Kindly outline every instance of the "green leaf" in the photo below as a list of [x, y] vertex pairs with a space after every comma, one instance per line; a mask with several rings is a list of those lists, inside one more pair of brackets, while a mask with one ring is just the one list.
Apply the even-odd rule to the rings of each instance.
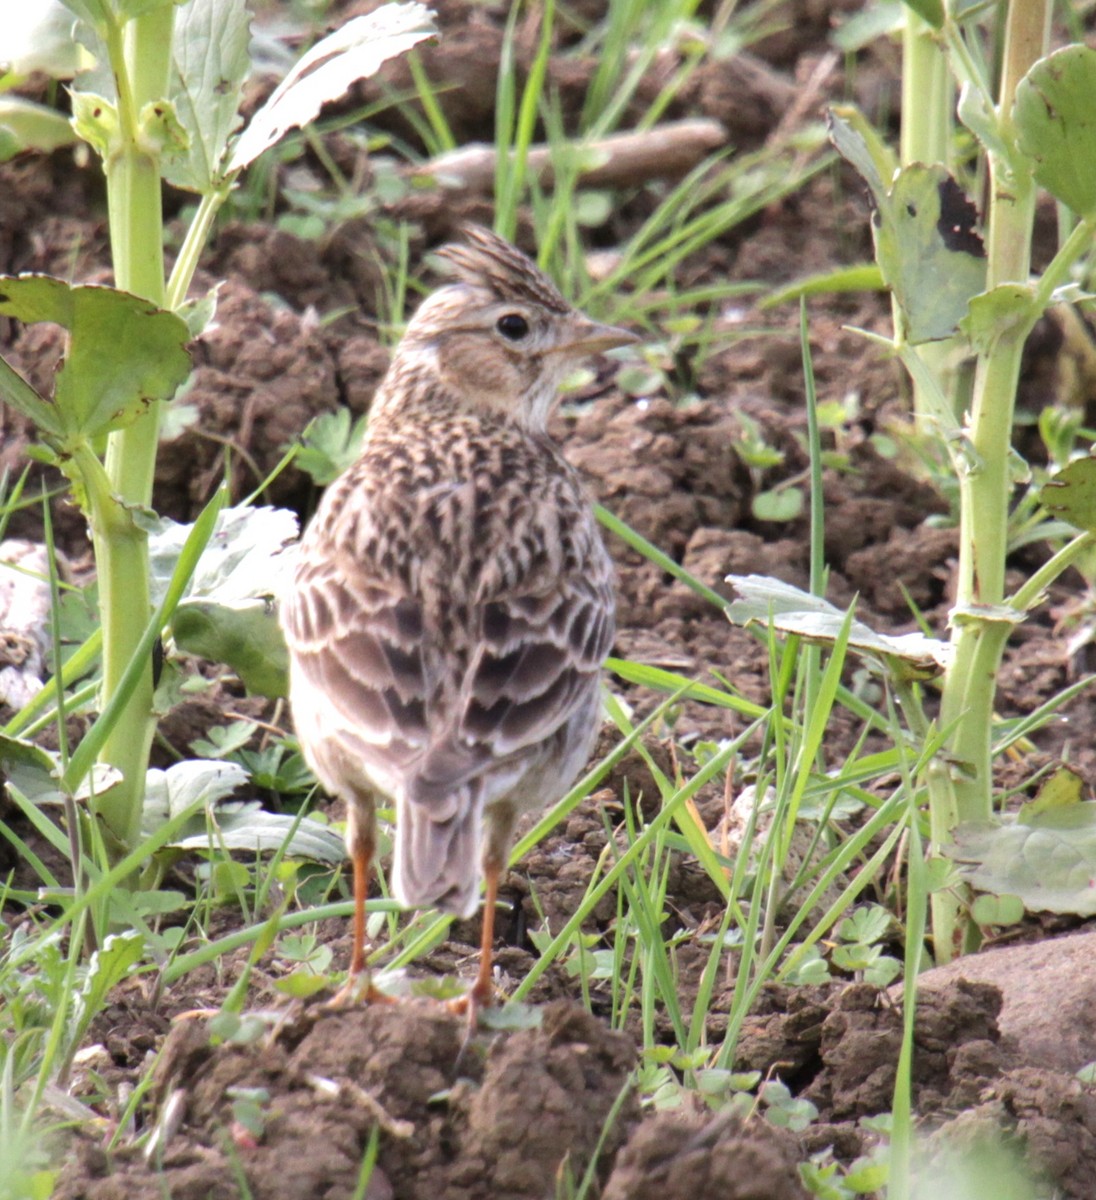
[[116, 105], [104, 96], [94, 92], [72, 90], [72, 128], [77, 136], [88, 143], [102, 159], [106, 159], [119, 148], [121, 140], [120, 121]]
[[259, 598], [225, 603], [202, 599], [188, 599], [181, 602], [171, 624], [172, 633], [179, 649], [215, 662], [226, 663], [237, 674], [249, 692], [271, 698], [285, 697], [288, 692], [288, 654], [277, 616], [277, 610], [272, 600]]
[[306, 999], [327, 987], [330, 983], [329, 978], [322, 974], [317, 974], [309, 970], [299, 969], [275, 981], [274, 986], [276, 990], [295, 999]]
[[[66, 792], [61, 783], [61, 758], [58, 752], [44, 749], [29, 740], [0, 733], [0, 764], [5, 781], [38, 806], [64, 804]], [[76, 800], [86, 800], [91, 794], [100, 797], [122, 779], [120, 773], [108, 764], [100, 763], [95, 765], [91, 773], [71, 795]]]
[[165, 99], [147, 102], [142, 109], [138, 121], [138, 137], [150, 152], [161, 156], [180, 155], [190, 146], [190, 136], [179, 120], [173, 104]]
[[856, 1160], [850, 1165], [843, 1181], [845, 1185], [858, 1195], [871, 1195], [881, 1193], [887, 1183], [889, 1175], [889, 1165], [886, 1160], [880, 1161], [869, 1156], [865, 1156]]
[[893, 923], [893, 919], [890, 913], [880, 905], [870, 905], [856, 909], [839, 923], [836, 930], [837, 936], [843, 940], [870, 944], [880, 941], [889, 931]]
[[665, 669], [641, 663], [611, 657], [606, 660], [606, 669], [627, 682], [670, 694], [681, 692], [681, 698], [733, 709], [753, 717], [762, 715], [763, 709], [732, 694], [702, 682], [690, 680], [685, 676]]
[[946, 16], [943, 0], [903, 0], [906, 6], [919, 16], [934, 29], [939, 29], [943, 26]]
[[972, 905], [971, 914], [974, 921], [980, 926], [1007, 926], [1017, 924], [1023, 919], [1025, 912], [1023, 901], [1017, 896], [1008, 894], [999, 896], [984, 894], [977, 897]]
[[181, 125], [189, 135], [189, 144], [183, 153], [166, 156], [163, 169], [165, 178], [175, 186], [200, 193], [211, 191], [220, 180], [228, 140], [240, 123], [238, 111], [243, 84], [250, 69], [249, 42], [249, 15], [245, 0], [190, 0], [176, 13], [172, 51], [172, 70], [169, 96]]
[[954, 845], [945, 848], [963, 867], [963, 873], [970, 885], [982, 892], [1019, 897], [1028, 910], [1076, 914], [1082, 916], [1096, 915], [1096, 802], [1083, 802], [1049, 810], [1023, 823], [1011, 819], [998, 823], [966, 823], [954, 830]]
[[515, 1032], [523, 1030], [539, 1028], [543, 1020], [543, 1009], [537, 1006], [516, 1002], [509, 1002], [501, 1006], [481, 1009], [478, 1016], [483, 1028], [499, 1031]]
[[288, 130], [306, 124], [316, 116], [324, 103], [342, 96], [353, 82], [373, 74], [390, 58], [404, 53], [435, 33], [430, 10], [420, 3], [383, 5], [370, 14], [354, 18], [318, 43], [301, 58], [235, 142], [227, 168], [230, 173], [240, 170], [281, 139]]
[[884, 988], [890, 985], [902, 972], [902, 963], [891, 955], [880, 954], [871, 964], [864, 969], [863, 975], [865, 982], [869, 983], [878, 988]]
[[1037, 61], [1017, 87], [1013, 115], [1019, 147], [1033, 161], [1035, 179], [1054, 196], [1083, 217], [1096, 212], [1096, 107], [1093, 102], [1096, 91], [1096, 50], [1075, 43]]
[[55, 407], [37, 393], [7, 361], [0, 357], [0, 398], [13, 409], [30, 418], [42, 434], [58, 439], [63, 431], [63, 426]]
[[879, 265], [872, 263], [864, 263], [843, 267], [798, 279], [773, 291], [758, 303], [761, 309], [767, 309], [808, 296], [884, 290], [885, 284]]
[[973, 298], [985, 289], [985, 250], [976, 228], [977, 212], [944, 166], [913, 164], [900, 171], [884, 201], [878, 205], [873, 231], [879, 264], [885, 280], [892, 288], [907, 322], [907, 339], [914, 344], [951, 337]]
[[153, 768], [147, 772], [144, 808], [142, 820], [142, 832], [149, 835], [163, 823], [186, 812], [197, 805], [212, 807], [229, 796], [249, 779], [243, 767], [234, 762], [202, 759], [181, 761], [164, 770]]
[[294, 464], [310, 475], [319, 486], [326, 486], [344, 472], [358, 457], [367, 422], [365, 414], [354, 419], [349, 409], [341, 407], [331, 412], [321, 414], [312, 420], [301, 438]]
[[1090, 455], [1070, 463], [1059, 471], [1044, 484], [1040, 492], [1040, 501], [1047, 510], [1081, 530], [1096, 534], [1096, 455]]
[[107, 936], [103, 948], [92, 955], [87, 978], [80, 1000], [81, 1013], [90, 1016], [97, 1014], [102, 1007], [107, 993], [127, 976], [140, 960], [144, 950], [144, 940], [141, 935], [132, 932]]
[[[0, 276], [0, 314], [29, 323], [47, 321], [61, 325], [71, 333], [63, 365], [57, 375], [51, 415], [38, 426], [64, 451], [133, 422], [154, 401], [169, 399], [189, 374], [191, 363], [186, 348], [189, 335], [184, 321], [139, 297], [108, 287], [72, 284], [43, 275]], [[0, 372], [0, 394], [18, 409], [28, 397], [11, 392], [7, 372]], [[41, 414], [40, 404], [31, 404], [29, 415]]]
[[797, 488], [783, 488], [764, 491], [755, 495], [751, 503], [751, 514], [758, 520], [785, 522], [793, 520], [801, 514], [804, 502], [802, 492]]
[[855, 53], [888, 34], [899, 31], [904, 24], [905, 14], [900, 0], [877, 0], [873, 4], [858, 12], [853, 13], [838, 26], [831, 35], [830, 40], [835, 48], [843, 54]]
[[55, 110], [19, 97], [3, 96], [0, 100], [0, 162], [5, 161], [24, 151], [48, 153], [75, 142], [75, 135], [68, 119]]
[[102, 35], [110, 24], [123, 24], [131, 19], [176, 2], [176, 0], [63, 0], [65, 6], [96, 29]]
[[[827, 644], [833, 644], [841, 633], [846, 614], [829, 602], [776, 579], [752, 575], [744, 576], [730, 575], [725, 578], [734, 586], [740, 597], [728, 606], [727, 613], [733, 624], [771, 623], [780, 632], [797, 635]], [[901, 660], [920, 672], [936, 673], [948, 664], [950, 654], [950, 645], [919, 633], [910, 633], [897, 636], [879, 634], [860, 621], [853, 620], [849, 631], [848, 646], [863, 653], [886, 660]]]
[[241, 803], [224, 804], [213, 815], [214, 829], [205, 829], [205, 817], [194, 819], [201, 822], [202, 830], [185, 834], [170, 844], [178, 848], [216, 852], [221, 848], [251, 852], [278, 851], [288, 840], [287, 853], [293, 857], [305, 857], [329, 864], [337, 864], [345, 858], [344, 840], [331, 829], [312, 819], [267, 812], [256, 802]]
[[[285, 696], [288, 660], [273, 601], [288, 587], [294, 565], [298, 520], [290, 510], [261, 507], [240, 506], [222, 511], [184, 597], [173, 615], [170, 628], [179, 648], [231, 666], [252, 692], [272, 697]], [[160, 518], [145, 523], [150, 532], [150, 565], [154, 603], [171, 573], [191, 527]]]
[[976, 227], [976, 210], [943, 165], [912, 164], [896, 172], [892, 155], [859, 111], [847, 106], [831, 108], [829, 119], [830, 138], [838, 152], [860, 173], [871, 193], [875, 208], [873, 228], [877, 260], [885, 281], [894, 292], [906, 321], [906, 338], [913, 344], [952, 336], [972, 297], [985, 290], [985, 251]]
[[861, 112], [853, 106], [831, 106], [828, 111], [827, 122], [830, 140], [841, 156], [849, 162], [865, 181], [877, 206], [885, 199], [886, 190], [898, 169], [898, 161]]
[[1061, 765], [1040, 786], [1037, 796], [1032, 802], [1022, 805], [1017, 814], [1017, 820], [1023, 823], [1028, 823], [1040, 814], [1056, 808], [1063, 808], [1081, 802], [1084, 786], [1084, 778], [1067, 766]]
[[[290, 579], [294, 561], [293, 547], [299, 531], [298, 517], [292, 510], [241, 505], [223, 509], [217, 516], [212, 535], [202, 551], [184, 596], [230, 601], [280, 595]], [[156, 518], [143, 523], [149, 534], [150, 576], [154, 604], [160, 598], [174, 571], [181, 550], [193, 528], [166, 518]]]
[[957, 113], [960, 120], [978, 139], [989, 153], [995, 155], [1003, 162], [1010, 162], [1014, 155], [1009, 143], [1002, 135], [996, 109], [991, 105], [985, 92], [977, 87], [966, 85], [960, 91]]
[[987, 355], [996, 344], [1007, 337], [1013, 339], [1026, 335], [1036, 315], [1034, 305], [1034, 287], [1012, 283], [1000, 285], [987, 292], [981, 293], [970, 298], [968, 313], [959, 321], [959, 326], [969, 339], [975, 352]]

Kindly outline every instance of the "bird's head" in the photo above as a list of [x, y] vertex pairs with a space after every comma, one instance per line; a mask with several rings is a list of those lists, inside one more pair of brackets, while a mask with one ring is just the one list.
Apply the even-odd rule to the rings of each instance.
[[640, 340], [630, 331], [595, 322], [571, 306], [552, 282], [533, 262], [503, 239], [479, 226], [466, 226], [464, 243], [444, 246], [438, 253], [456, 280], [426, 298], [409, 324], [397, 355], [407, 360], [432, 360], [447, 393], [472, 410], [499, 412], [531, 429], [544, 430], [561, 382], [575, 366], [593, 354]]

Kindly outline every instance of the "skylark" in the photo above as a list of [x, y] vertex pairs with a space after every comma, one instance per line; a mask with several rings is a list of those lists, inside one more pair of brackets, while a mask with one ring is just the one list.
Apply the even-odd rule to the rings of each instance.
[[578, 362], [595, 353], [638, 340], [632, 333], [592, 321], [572, 307], [544, 274], [514, 247], [483, 228], [469, 227], [465, 242], [439, 251], [456, 280], [427, 297], [410, 323], [373, 403], [360, 458], [326, 493], [302, 540], [295, 584], [281, 611], [290, 653], [292, 711], [303, 752], [326, 789], [348, 800], [347, 842], [354, 873], [353, 948], [346, 994], [372, 996], [365, 970], [365, 904], [375, 843], [375, 799], [391, 799], [397, 819], [391, 889], [404, 906], [431, 906], [468, 917], [478, 904], [481, 871], [487, 885], [479, 975], [468, 996], [471, 1006], [491, 1003], [493, 920], [500, 873], [507, 863], [517, 816], [560, 799], [585, 765], [599, 726], [599, 674], [614, 637], [613, 573], [582, 482], [546, 432], [560, 383]]

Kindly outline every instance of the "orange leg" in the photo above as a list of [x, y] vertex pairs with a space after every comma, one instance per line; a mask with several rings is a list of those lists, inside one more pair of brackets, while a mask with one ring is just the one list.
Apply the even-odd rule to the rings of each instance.
[[499, 878], [502, 869], [498, 862], [485, 862], [484, 867], [486, 889], [482, 925], [479, 971], [469, 994], [469, 1001], [472, 1008], [492, 1006], [495, 996], [493, 977], [493, 950], [494, 928]]
[[485, 895], [479, 968], [476, 980], [467, 995], [450, 1004], [451, 1009], [459, 1013], [468, 1012], [470, 1027], [475, 1026], [477, 1009], [491, 1006], [495, 1001], [495, 991], [493, 979], [493, 943], [499, 879], [508, 861], [516, 813], [510, 805], [498, 804], [488, 810], [486, 820], [487, 828], [483, 864]]
[[358, 807], [352, 801], [348, 821], [348, 849], [353, 869], [353, 902], [352, 949], [347, 981], [331, 1001], [331, 1007], [341, 1007], [358, 1002], [368, 1003], [392, 1000], [372, 986], [366, 962], [365, 944], [366, 938], [366, 903], [375, 844], [373, 821], [373, 805], [371, 801]]
[[353, 870], [353, 899], [354, 903], [352, 937], [352, 947], [349, 974], [352, 979], [363, 974], [366, 968], [365, 957], [366, 917], [365, 908], [368, 892], [373, 849], [372, 838], [368, 839], [358, 836], [351, 848], [351, 858]]

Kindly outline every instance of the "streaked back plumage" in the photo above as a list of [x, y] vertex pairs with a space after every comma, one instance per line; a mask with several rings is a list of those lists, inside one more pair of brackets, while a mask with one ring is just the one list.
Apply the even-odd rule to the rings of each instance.
[[[612, 569], [578, 475], [525, 409], [530, 394], [507, 393], [523, 370], [553, 392], [559, 371], [551, 338], [585, 320], [527, 258], [491, 233], [467, 229], [467, 244], [440, 251], [458, 279], [423, 303], [377, 395], [359, 460], [326, 494], [302, 541], [295, 586], [282, 608], [290, 654], [293, 712], [303, 751], [327, 789], [370, 815], [373, 792], [392, 798], [398, 811], [393, 891], [405, 905], [433, 904], [467, 915], [476, 907], [480, 872], [474, 848], [483, 840], [486, 854], [506, 855], [515, 814], [558, 800], [585, 763], [598, 727], [600, 668], [614, 638]], [[540, 325], [526, 347], [507, 345], [493, 330], [498, 305], [516, 305]]]

